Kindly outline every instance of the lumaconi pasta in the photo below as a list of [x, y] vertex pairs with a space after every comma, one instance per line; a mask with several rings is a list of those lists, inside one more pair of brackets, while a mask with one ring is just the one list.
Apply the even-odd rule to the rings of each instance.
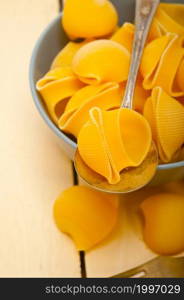
[[130, 61], [130, 54], [128, 50], [124, 47], [118, 43], [110, 40], [97, 40], [91, 42], [84, 46], [78, 51], [74, 57], [73, 61], [72, 66], [74, 72], [80, 79], [82, 81], [88, 84], [95, 84], [103, 82], [111, 81], [120, 82], [127, 80]]
[[174, 97], [179, 97], [184, 95], [184, 92], [176, 84], [176, 75], [181, 63], [184, 56], [184, 49], [183, 44], [184, 40], [184, 36], [179, 36], [172, 33], [168, 33], [162, 37], [155, 40], [148, 44], [144, 52], [141, 65], [141, 72], [144, 78], [143, 85], [144, 88], [150, 90], [157, 86], [161, 86], [168, 94]]
[[144, 108], [144, 115], [149, 122], [152, 130], [153, 138], [156, 142], [160, 157], [163, 162], [169, 162], [178, 149], [180, 149], [184, 142], [184, 106], [176, 100], [165, 93], [163, 89], [159, 87], [153, 89], [151, 97], [147, 101]]
[[[184, 219], [184, 196], [176, 193], [178, 188], [176, 185], [174, 193], [159, 193], [155, 195], [152, 195], [145, 199], [141, 204], [141, 208], [144, 218], [144, 223], [143, 236], [146, 243], [153, 251], [161, 255], [174, 255], [178, 254], [184, 250], [184, 237], [183, 233]], [[171, 222], [174, 224], [171, 226]]]
[[[149, 42], [162, 36], [169, 32], [174, 33], [178, 35], [184, 35], [184, 5], [176, 4], [169, 4], [161, 3], [158, 9], [152, 25], [150, 31], [148, 38], [148, 42]], [[130, 51], [131, 51], [133, 39], [134, 31], [134, 25], [130, 23], [125, 23], [112, 35], [111, 40], [118, 42], [124, 46]]]
[[[89, 137], [96, 138], [102, 153], [92, 148], [102, 161], [101, 166], [98, 162], [99, 173], [107, 178], [110, 183], [117, 182], [123, 166], [134, 165], [138, 163], [125, 148], [123, 153], [124, 157], [119, 163], [114, 163], [116, 153], [104, 150], [104, 144], [100, 140], [99, 127], [102, 133], [105, 126], [96, 121], [117, 118], [117, 109], [120, 105], [124, 94], [129, 68], [132, 45], [134, 34], [134, 25], [130, 23], [125, 23], [117, 29], [117, 22], [111, 5], [107, 0], [103, 1], [103, 14], [99, 13], [104, 27], [100, 29], [96, 23], [93, 28], [88, 26], [91, 21], [84, 18], [77, 23], [78, 27], [68, 26], [69, 18], [74, 21], [73, 10], [71, 3], [83, 5], [84, 10], [91, 5], [96, 5], [91, 12], [96, 14], [100, 2], [96, 1], [67, 0], [67, 6], [64, 10], [66, 30], [69, 35], [75, 38], [81, 36], [85, 38], [82, 42], [75, 42], [71, 41], [60, 51], [51, 64], [51, 70], [37, 82], [37, 88], [46, 104], [49, 114], [61, 130], [74, 136], [82, 146], [81, 152], [84, 158], [90, 156], [90, 141]], [[184, 128], [184, 116], [183, 112], [184, 104], [184, 5], [161, 3], [154, 19], [149, 35], [142, 60], [133, 100], [133, 108], [146, 117], [150, 124], [153, 137], [158, 149], [160, 161], [165, 163], [175, 161], [183, 158]], [[126, 136], [121, 134], [121, 139], [114, 142], [126, 145], [132, 141], [127, 138], [132, 138], [130, 134]], [[121, 122], [116, 120], [112, 127], [122, 128]], [[88, 162], [93, 169], [93, 155], [92, 155]], [[149, 146], [150, 140], [150, 134], [145, 135], [149, 139], [144, 143]], [[131, 126], [129, 121], [130, 131], [135, 129], [135, 123]], [[144, 155], [140, 148], [140, 163]], [[86, 130], [92, 130], [92, 134], [85, 135]], [[143, 137], [136, 128], [136, 135]], [[125, 112], [122, 112], [126, 122]], [[86, 26], [82, 26], [83, 22], [86, 22]], [[107, 123], [105, 132], [112, 129], [107, 129]], [[98, 165], [94, 162], [94, 168]], [[69, 12], [69, 5], [72, 10]], [[137, 145], [137, 149], [142, 145]]]
[[117, 13], [114, 7], [110, 1], [106, 0], [67, 0], [64, 6], [62, 22], [64, 28], [69, 37], [73, 39], [80, 38], [102, 37], [107, 35], [113, 32], [117, 25], [118, 18]]
[[176, 83], [181, 91], [184, 92], [184, 59], [183, 59], [177, 71], [176, 78]]
[[130, 52], [131, 52], [132, 46], [134, 35], [134, 30], [135, 28], [133, 24], [129, 23], [125, 23], [112, 35], [111, 40], [119, 43], [124, 47]]
[[[125, 22], [117, 31], [116, 30], [110, 39], [119, 43], [123, 46], [130, 52], [131, 52], [133, 42], [135, 27], [132, 23]], [[150, 41], [162, 36], [162, 33], [158, 24], [157, 20], [154, 20], [148, 37], [148, 41]]]
[[115, 226], [118, 220], [119, 206], [119, 199], [117, 195], [115, 195], [99, 192], [95, 190], [85, 186], [73, 186], [62, 192], [56, 200], [54, 204], [54, 216], [55, 222], [59, 230], [70, 235], [74, 241], [77, 248], [77, 250], [86, 251], [90, 249], [95, 246], [107, 237], [111, 233]]
[[38, 81], [36, 86], [38, 91], [39, 91], [45, 101], [48, 110], [53, 120], [57, 123], [59, 117], [56, 112], [56, 107], [59, 102], [66, 99], [70, 97], [78, 90], [85, 85], [81, 82], [79, 80], [74, 74], [71, 69], [72, 68], [65, 66], [67, 67], [56, 68], [52, 70], [51, 70], [42, 78]]
[[71, 66], [72, 62], [74, 56], [80, 48], [91, 40], [86, 40], [84, 41], [79, 43], [73, 42], [68, 42], [66, 46], [59, 52], [53, 61], [51, 65], [51, 69], [52, 69], [65, 66]]
[[126, 109], [119, 109], [108, 111], [104, 111], [99, 108], [95, 107], [89, 111], [90, 118], [88, 122], [83, 126], [79, 133], [78, 140], [78, 148], [81, 156], [87, 165], [95, 171], [105, 177], [111, 185], [119, 182], [121, 169], [122, 170], [127, 167], [140, 165], [146, 156], [151, 146], [151, 132], [149, 124], [142, 115], [132, 110]]
[[172, 3], [172, 4], [161, 3], [159, 9], [158, 7], [157, 13], [155, 17], [155, 19], [163, 34], [165, 34], [168, 32], [175, 33], [179, 35], [184, 35], [184, 17], [183, 19], [184, 11], [184, 5], [182, 4], [176, 4]]
[[64, 113], [61, 117], [58, 123], [59, 127], [66, 132], [70, 133], [77, 137], [83, 125], [88, 121], [89, 117], [89, 112], [90, 108], [96, 106], [105, 110], [111, 109], [119, 107], [122, 97], [122, 88], [117, 83], [113, 82], [110, 82], [97, 85], [87, 86], [81, 89], [72, 96], [67, 105]]

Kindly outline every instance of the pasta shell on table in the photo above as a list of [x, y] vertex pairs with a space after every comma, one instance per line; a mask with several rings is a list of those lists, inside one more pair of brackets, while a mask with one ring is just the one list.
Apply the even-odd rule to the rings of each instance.
[[85, 40], [81, 42], [68, 42], [65, 47], [61, 49], [61, 50], [54, 59], [51, 65], [51, 69], [52, 69], [65, 66], [71, 66], [72, 62], [74, 56], [81, 47], [86, 44], [92, 40]]
[[85, 251], [89, 250], [96, 245], [101, 242], [112, 232], [116, 225], [118, 220], [119, 212], [119, 199], [117, 195], [114, 195], [100, 192], [85, 186], [72, 186], [66, 190], [61, 193], [54, 203], [53, 211], [55, 223], [59, 230], [69, 235], [73, 240], [76, 246], [78, 251]]
[[184, 143], [184, 106], [175, 99], [171, 97], [167, 94], [164, 91], [161, 87], [157, 87], [153, 89], [151, 97], [147, 101], [144, 108], [144, 115], [148, 121], [151, 127], [152, 131], [153, 138], [157, 146], [160, 158], [164, 162], [170, 162], [177, 151], [181, 148]]
[[117, 25], [118, 21], [118, 15], [116, 9], [110, 1], [106, 0], [66, 0], [63, 11], [62, 22], [63, 27], [66, 32], [71, 39], [81, 38], [102, 37], [107, 35], [113, 32]]
[[103, 84], [87, 86], [81, 89], [72, 96], [67, 105], [64, 113], [61, 117], [58, 123], [60, 129], [77, 137], [82, 126], [88, 121], [89, 117], [89, 111], [92, 107], [96, 106], [105, 110], [119, 107], [121, 102], [122, 96], [122, 88], [116, 83], [113, 82], [103, 83]]
[[117, 184], [120, 180], [120, 172], [127, 167], [140, 165], [145, 158], [151, 146], [151, 132], [149, 124], [143, 116], [130, 109], [117, 109], [109, 111], [104, 111], [99, 108], [95, 107], [89, 111], [90, 118], [88, 122], [83, 126], [79, 133], [78, 140], [78, 149], [81, 156], [85, 163], [93, 170], [97, 173], [105, 177], [110, 184]]
[[54, 121], [57, 123], [59, 118], [63, 111], [64, 107], [62, 107], [62, 104], [66, 104], [66, 100], [70, 97], [77, 91], [85, 85], [75, 76], [70, 67], [62, 67], [60, 68], [56, 68], [52, 70], [51, 70], [47, 73], [37, 82], [36, 87], [39, 92], [41, 95], [47, 107], [49, 113]]
[[[144, 240], [148, 246], [155, 252], [161, 255], [176, 255], [184, 251], [184, 237], [183, 233], [184, 221], [184, 196], [178, 193], [177, 192], [178, 186], [175, 186], [174, 193], [160, 193], [153, 195], [149, 196], [141, 203], [140, 207], [144, 217], [144, 221], [143, 236]], [[172, 221], [172, 227], [171, 224], [171, 219]]]
[[161, 87], [170, 95], [174, 97], [180, 97], [184, 95], [184, 93], [176, 83], [176, 75], [184, 56], [184, 48], [183, 46], [184, 36], [180, 36], [171, 33], [167, 33], [166, 35], [151, 42], [147, 45], [144, 51], [141, 64], [140, 70], [143, 77], [144, 78], [143, 83], [143, 87], [148, 90], [150, 90], [157, 86]]
[[79, 78], [82, 82], [89, 84], [95, 84], [108, 81], [113, 82], [122, 82], [127, 80], [128, 76], [129, 67], [130, 61], [130, 54], [128, 50], [117, 42], [109, 40], [97, 40], [91, 42], [79, 49], [73, 59], [72, 66], [73, 71]]

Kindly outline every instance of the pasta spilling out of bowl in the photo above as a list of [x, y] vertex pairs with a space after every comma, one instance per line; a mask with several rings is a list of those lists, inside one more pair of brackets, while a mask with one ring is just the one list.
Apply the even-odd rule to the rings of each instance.
[[141, 114], [132, 120], [133, 111], [119, 109], [124, 93], [129, 69], [131, 52], [134, 33], [134, 25], [130, 23], [125, 23], [118, 28], [117, 12], [111, 3], [106, 0], [97, 1], [91, 0], [67, 0], [63, 12], [62, 24], [70, 39], [68, 43], [57, 55], [51, 65], [50, 70], [38, 81], [36, 86], [44, 101], [51, 118], [60, 129], [77, 140], [80, 154], [82, 158], [89, 167], [106, 178], [110, 184], [117, 183], [120, 179], [119, 174], [125, 168], [141, 164], [149, 150], [152, 137], [158, 149], [160, 163], [167, 163], [184, 159], [184, 50], [184, 5], [174, 4], [160, 4], [152, 24], [142, 59], [133, 100], [133, 109]]
[[150, 187], [131, 193], [122, 196], [120, 200], [118, 195], [103, 193], [85, 186], [73, 186], [61, 192], [61, 193], [54, 202], [53, 213], [56, 226], [60, 231], [69, 235], [73, 240], [76, 246], [77, 250], [88, 251], [103, 242], [102, 249], [104, 244], [115, 240], [115, 245], [117, 242], [116, 237], [121, 234], [124, 243], [131, 243], [131, 239], [126, 237], [135, 234], [139, 237], [139, 242], [144, 241], [150, 250], [160, 255], [176, 255], [184, 252], [184, 237], [183, 233], [184, 219], [184, 193], [183, 182], [173, 182], [156, 188]]
[[66, 190], [61, 193], [54, 203], [54, 218], [56, 225], [60, 231], [64, 232], [71, 236], [78, 250], [87, 251], [101, 242], [112, 232], [117, 224], [119, 211], [119, 199], [117, 195], [108, 194], [99, 192], [84, 186], [72, 186]]

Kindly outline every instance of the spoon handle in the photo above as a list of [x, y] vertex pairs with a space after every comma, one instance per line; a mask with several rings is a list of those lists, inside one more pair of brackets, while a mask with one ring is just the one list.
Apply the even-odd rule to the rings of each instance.
[[127, 108], [132, 109], [133, 103], [133, 99], [137, 76], [144, 48], [144, 47], [153, 18], [160, 1], [158, 0], [136, 0], [135, 23], [135, 32], [133, 44], [133, 48], [131, 57], [129, 74], [127, 84], [126, 86], [124, 98], [121, 105], [123, 108]]

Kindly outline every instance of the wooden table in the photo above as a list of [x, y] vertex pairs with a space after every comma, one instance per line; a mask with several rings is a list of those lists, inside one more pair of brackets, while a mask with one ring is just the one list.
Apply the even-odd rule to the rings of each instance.
[[[40, 33], [50, 20], [59, 13], [59, 0], [9, 0], [0, 2], [0, 33], [1, 39], [0, 54], [0, 62], [1, 70], [0, 75], [1, 91], [0, 128], [1, 141], [0, 146], [0, 271], [0, 277], [78, 277], [85, 276], [85, 271], [88, 277], [107, 277], [133, 267], [156, 256], [145, 245], [139, 236], [132, 228], [126, 213], [126, 201], [122, 203], [122, 216], [118, 229], [111, 238], [85, 255], [85, 258], [77, 252], [71, 239], [58, 231], [54, 224], [52, 216], [52, 206], [54, 200], [62, 190], [73, 184], [72, 164], [57, 145], [52, 134], [38, 114], [34, 105], [30, 92], [28, 80], [28, 71], [30, 58], [33, 46]], [[132, 207], [130, 221], [134, 220], [134, 207]], [[136, 240], [136, 250], [134, 246]]]

